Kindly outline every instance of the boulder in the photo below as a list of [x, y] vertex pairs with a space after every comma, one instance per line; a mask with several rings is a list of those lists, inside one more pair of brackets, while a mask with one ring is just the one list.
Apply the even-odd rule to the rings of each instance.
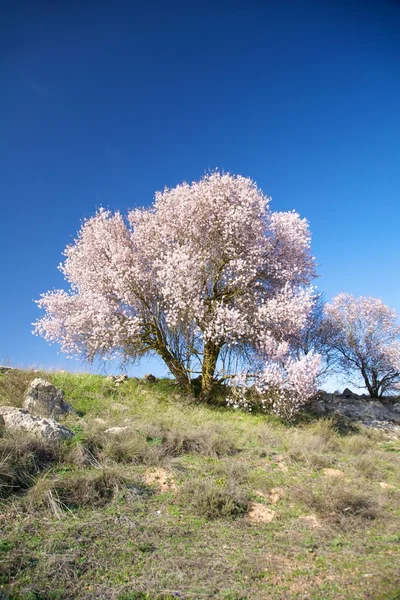
[[23, 408], [35, 415], [57, 419], [69, 413], [75, 413], [74, 409], [64, 401], [64, 392], [44, 379], [36, 378], [32, 382], [27, 390], [23, 404]]
[[124, 374], [122, 374], [117, 376], [111, 375], [107, 376], [106, 380], [114, 383], [116, 387], [118, 387], [123, 383], [128, 380], [128, 375]]
[[342, 393], [342, 397], [346, 398], [357, 397], [357, 394], [356, 394], [349, 389], [350, 388], [345, 388]]
[[157, 382], [157, 378], [154, 375], [150, 374], [145, 374], [143, 377], [143, 382], [148, 383], [153, 383]]
[[119, 375], [114, 378], [114, 382], [117, 387], [123, 383], [128, 380], [128, 376], [126, 374], [122, 374], [120, 375]]
[[398, 411], [397, 404], [389, 405], [385, 405], [380, 401], [353, 395], [349, 397], [343, 395], [339, 397], [334, 394], [322, 393], [318, 393], [312, 400], [308, 407], [315, 414], [319, 416], [334, 416], [345, 417], [351, 421], [358, 422], [369, 427], [386, 429], [391, 430], [398, 430], [400, 425], [400, 411]]
[[8, 366], [0, 365], [0, 373], [6, 373], [13, 370], [17, 370], [15, 369], [17, 368]]
[[74, 433], [69, 429], [53, 420], [32, 415], [26, 410], [3, 405], [0, 409], [0, 421], [6, 429], [18, 431], [25, 431], [52, 441], [70, 440], [74, 437]]
[[118, 427], [120, 426], [115, 426], [105, 430], [104, 433], [112, 435], [119, 435], [123, 433], [128, 430], [129, 430], [129, 427], [128, 426]]

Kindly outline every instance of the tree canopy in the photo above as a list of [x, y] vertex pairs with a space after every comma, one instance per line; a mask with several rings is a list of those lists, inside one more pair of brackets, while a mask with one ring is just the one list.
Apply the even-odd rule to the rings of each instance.
[[235, 377], [253, 377], [259, 391], [283, 388], [287, 397], [300, 399], [311, 391], [319, 359], [313, 352], [298, 357], [289, 342], [304, 326], [312, 310], [315, 292], [310, 284], [315, 276], [315, 262], [310, 249], [310, 233], [307, 221], [294, 212], [271, 212], [269, 199], [250, 178], [214, 172], [191, 184], [185, 183], [157, 193], [152, 207], [132, 210], [127, 216], [101, 209], [91, 218], [83, 222], [77, 238], [65, 251], [65, 261], [60, 267], [70, 289], [47, 292], [38, 302], [46, 314], [36, 323], [35, 331], [51, 342], [59, 342], [64, 353], [81, 355], [91, 360], [100, 355], [105, 357], [119, 353], [126, 360], [135, 360], [148, 353], [158, 353], [183, 389], [190, 391], [192, 376], [201, 375], [201, 398], [208, 398], [216, 381], [231, 381]]
[[331, 304], [327, 304], [325, 308], [326, 318], [325, 329], [327, 341], [336, 354], [340, 371], [351, 377], [361, 378], [371, 397], [377, 398], [388, 392], [398, 391], [400, 387], [400, 329], [395, 311], [384, 304], [381, 299], [365, 297], [354, 298], [351, 294], [341, 293], [334, 298]]

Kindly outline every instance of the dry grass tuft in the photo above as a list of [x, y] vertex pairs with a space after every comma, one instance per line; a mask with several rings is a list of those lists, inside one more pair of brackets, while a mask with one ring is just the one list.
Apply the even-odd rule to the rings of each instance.
[[350, 482], [340, 478], [320, 478], [320, 479], [307, 482], [307, 484], [291, 486], [290, 494], [293, 499], [299, 501], [307, 511], [315, 512], [323, 521], [341, 526], [348, 526], [351, 522], [355, 524], [369, 520], [375, 519], [381, 515], [383, 506], [382, 499], [375, 491], [362, 486], [360, 481]]
[[180, 490], [179, 495], [179, 499], [182, 504], [186, 506], [190, 506], [192, 510], [196, 515], [210, 519], [236, 517], [241, 515], [247, 512], [249, 503], [249, 494], [245, 488], [236, 484], [232, 481], [224, 484], [220, 484], [211, 479], [197, 478], [189, 481], [184, 484]]
[[41, 377], [40, 373], [36, 373], [32, 370], [23, 371], [23, 370], [16, 369], [7, 372], [3, 375], [0, 375], [0, 405], [4, 406], [6, 405], [13, 406], [18, 408], [22, 407], [25, 393], [30, 384], [36, 377]]
[[3, 499], [18, 491], [28, 489], [32, 484], [37, 474], [44, 470], [51, 464], [55, 464], [62, 457], [62, 448], [60, 444], [29, 435], [24, 435], [13, 433], [7, 433], [0, 440], [0, 499]]
[[97, 449], [100, 460], [104, 462], [110, 460], [119, 463], [131, 463], [138, 464], [146, 461], [150, 449], [145, 437], [135, 431], [127, 430], [117, 435], [103, 434], [98, 441]]
[[285, 437], [285, 445], [287, 453], [291, 459], [304, 463], [313, 468], [319, 468], [326, 467], [332, 464], [332, 453], [338, 450], [340, 446], [340, 437], [335, 428], [334, 422], [330, 420], [321, 420], [306, 427], [294, 429], [289, 429]]
[[110, 502], [117, 493], [131, 483], [126, 477], [117, 470], [109, 468], [105, 469], [97, 469], [66, 473], [65, 475], [51, 478], [44, 476], [38, 478], [35, 484], [28, 494], [28, 502], [35, 508], [42, 508], [48, 506], [54, 511], [54, 502], [60, 507], [75, 509], [84, 507], [99, 508]]
[[205, 425], [193, 428], [171, 428], [164, 433], [162, 439], [162, 452], [164, 456], [176, 457], [188, 453], [194, 453], [205, 456], [215, 457], [215, 458], [235, 453], [236, 448], [234, 442], [230, 436], [228, 431], [217, 424], [207, 423]]

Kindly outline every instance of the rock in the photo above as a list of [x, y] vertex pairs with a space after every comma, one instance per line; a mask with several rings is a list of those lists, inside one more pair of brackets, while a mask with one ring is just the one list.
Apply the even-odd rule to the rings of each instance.
[[143, 382], [148, 383], [153, 383], [157, 382], [157, 378], [153, 375], [151, 374], [145, 374], [143, 377]]
[[118, 387], [123, 383], [128, 380], [128, 375], [124, 374], [122, 374], [117, 376], [113, 375], [110, 375], [106, 377], [106, 380], [114, 383], [116, 387]]
[[74, 433], [64, 426], [51, 419], [31, 415], [27, 410], [6, 406], [0, 407], [0, 418], [4, 423], [6, 429], [18, 431], [25, 431], [52, 441], [69, 440], [74, 437]]
[[15, 369], [17, 368], [8, 366], [0, 365], [0, 373], [6, 373], [13, 370], [17, 370]]
[[306, 410], [309, 410], [318, 416], [334, 416], [346, 419], [350, 422], [357, 422], [369, 427], [383, 429], [389, 431], [400, 431], [400, 404], [397, 402], [384, 404], [380, 401], [368, 397], [364, 398], [353, 394], [350, 396], [338, 396], [334, 394], [322, 393], [318, 393], [310, 402]]
[[349, 388], [345, 388], [342, 393], [342, 396], [345, 398], [350, 398], [354, 396], [354, 394]]
[[23, 408], [35, 415], [57, 419], [69, 413], [75, 413], [74, 409], [64, 401], [64, 392], [49, 382], [40, 378], [36, 378], [31, 383], [25, 395], [25, 399], [23, 403]]
[[379, 484], [382, 489], [384, 489], [393, 490], [397, 488], [392, 484], [386, 483], [388, 482], [380, 481]]
[[325, 476], [332, 477], [344, 477], [344, 472], [340, 470], [331, 468], [324, 468], [323, 471], [325, 475]]
[[129, 430], [129, 427], [127, 426], [121, 427], [115, 426], [105, 430], [104, 433], [112, 435], [119, 435], [127, 430]]

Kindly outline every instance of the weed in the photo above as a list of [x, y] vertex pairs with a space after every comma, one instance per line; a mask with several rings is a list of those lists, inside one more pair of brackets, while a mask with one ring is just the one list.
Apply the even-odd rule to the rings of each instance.
[[208, 519], [223, 518], [238, 516], [246, 512], [248, 507], [249, 499], [248, 493], [243, 487], [236, 485], [232, 482], [220, 485], [211, 479], [198, 478], [185, 483], [181, 489], [179, 498], [181, 503], [186, 506], [190, 506], [197, 516], [201, 516]]

